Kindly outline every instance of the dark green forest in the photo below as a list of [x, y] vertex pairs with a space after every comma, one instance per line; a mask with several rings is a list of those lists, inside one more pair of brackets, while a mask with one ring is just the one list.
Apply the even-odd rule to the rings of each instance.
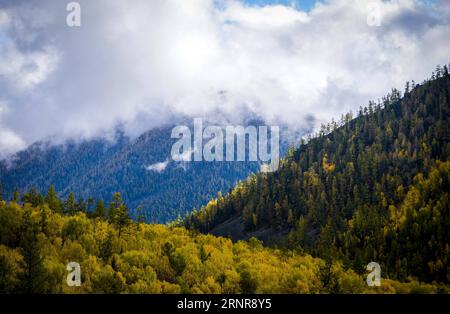
[[238, 239], [258, 235], [268, 244], [299, 250], [327, 260], [342, 260], [345, 266], [362, 273], [369, 261], [377, 261], [387, 276], [403, 281], [410, 277], [429, 282], [450, 283], [450, 213], [449, 209], [450, 143], [449, 121], [450, 78], [447, 66], [438, 66], [431, 78], [419, 85], [413, 82], [406, 83], [404, 94], [394, 89], [389, 95], [360, 109], [355, 118], [350, 113], [322, 127], [318, 133], [305, 140], [299, 148], [291, 150], [277, 172], [266, 174], [257, 174], [240, 183], [227, 195], [218, 197], [186, 218], [185, 224], [188, 228]]

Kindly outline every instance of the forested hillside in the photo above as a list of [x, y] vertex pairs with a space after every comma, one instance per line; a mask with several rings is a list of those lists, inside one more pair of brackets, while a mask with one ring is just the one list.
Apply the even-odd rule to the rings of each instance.
[[330, 260], [340, 259], [361, 274], [371, 260], [380, 264], [384, 274], [402, 281], [411, 276], [424, 281], [450, 283], [450, 212], [449, 208], [450, 152], [449, 108], [450, 96], [450, 78], [447, 66], [437, 68], [430, 79], [421, 84], [407, 83], [403, 97], [399, 91], [395, 90], [378, 102], [370, 102], [368, 106], [360, 109], [355, 119], [349, 113], [339, 121], [323, 126], [318, 134], [302, 145], [289, 153], [277, 172], [270, 174], [258, 174], [241, 183], [227, 195], [219, 197], [186, 218], [186, 227], [200, 231], [229, 236], [235, 239], [257, 236], [269, 243], [299, 249], [312, 255]]
[[[266, 248], [256, 239], [234, 243], [229, 239], [196, 233], [185, 228], [146, 224], [130, 220], [127, 208], [117, 192], [108, 206], [100, 206], [95, 214], [76, 211], [65, 212], [60, 208], [61, 201], [53, 191], [43, 199], [33, 192], [24, 195], [25, 205], [20, 205], [17, 201], [6, 202], [0, 200], [0, 293], [449, 293], [449, 287], [441, 285], [420, 283], [412, 280], [403, 283], [383, 278], [381, 287], [369, 287], [365, 282], [365, 276], [358, 275], [338, 261], [331, 263], [299, 252]], [[69, 286], [66, 281], [69, 272], [66, 268], [72, 261], [80, 264], [81, 286]]]
[[[0, 292], [39, 293], [382, 293], [448, 293], [450, 280], [450, 222], [449, 199], [450, 166], [449, 121], [450, 78], [448, 67], [438, 68], [431, 79], [419, 85], [407, 83], [403, 97], [397, 89], [380, 101], [360, 110], [356, 118], [347, 115], [338, 122], [323, 126], [320, 132], [296, 149], [291, 149], [275, 173], [258, 173], [241, 182], [225, 196], [221, 194], [193, 214], [167, 225], [145, 224], [147, 212], [126, 206], [123, 196], [117, 191], [107, 203], [104, 196], [86, 200], [67, 190], [63, 199], [52, 184], [43, 195], [36, 189], [0, 198]], [[122, 160], [135, 161], [139, 165], [145, 156], [155, 162], [164, 156], [148, 154], [138, 158], [132, 151], [119, 148], [105, 169], [121, 169]], [[366, 267], [371, 261], [381, 264], [382, 286], [370, 288], [366, 283]], [[66, 283], [67, 272], [66, 264], [76, 262], [81, 265], [82, 283], [80, 287], [69, 287]], [[40, 170], [34, 167], [36, 160], [30, 152], [29, 169], [35, 169], [37, 178]], [[41, 171], [60, 169], [56, 160]], [[198, 173], [199, 185], [206, 185], [203, 174]], [[256, 237], [273, 246], [267, 248]], [[139, 138], [134, 145], [145, 142], [145, 138]], [[168, 194], [176, 204], [182, 201]], [[96, 169], [100, 166], [94, 162], [91, 169]], [[108, 156], [108, 148], [101, 151]], [[49, 182], [56, 177], [48, 175]], [[229, 236], [233, 239], [215, 236]]]
[[[136, 209], [141, 208], [146, 221], [163, 223], [184, 215], [194, 208], [205, 204], [220, 191], [224, 192], [230, 189], [240, 180], [259, 169], [257, 162], [203, 162], [177, 163], [170, 160], [170, 149], [176, 139], [171, 139], [172, 125], [151, 130], [134, 139], [130, 139], [121, 132], [117, 132], [116, 138], [112, 141], [98, 139], [83, 141], [79, 143], [69, 142], [59, 145], [41, 142], [34, 145], [10, 158], [8, 162], [0, 160], [0, 191], [5, 199], [10, 198], [16, 189], [20, 192], [25, 192], [35, 187], [39, 193], [46, 193], [52, 184], [60, 196], [66, 199], [72, 191], [81, 199], [80, 206], [92, 208], [94, 200], [107, 200], [115, 191], [120, 191], [128, 205], [133, 208], [132, 215], [136, 217]], [[148, 167], [156, 164], [164, 167], [153, 169]]]

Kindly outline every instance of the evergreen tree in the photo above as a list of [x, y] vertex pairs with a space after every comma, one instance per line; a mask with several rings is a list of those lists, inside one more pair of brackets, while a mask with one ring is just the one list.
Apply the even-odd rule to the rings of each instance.
[[105, 239], [101, 242], [99, 255], [102, 260], [106, 262], [112, 257], [113, 253], [113, 235], [110, 231]]
[[119, 232], [119, 236], [120, 236], [122, 232], [124, 227], [128, 225], [130, 221], [129, 212], [128, 208], [127, 208], [122, 199], [120, 192], [116, 192], [113, 196], [113, 198], [110, 204], [109, 212], [110, 214], [110, 221], [116, 226], [117, 226]]
[[41, 293], [45, 292], [46, 276], [46, 271], [44, 267], [39, 244], [37, 236], [39, 231], [37, 226], [33, 221], [31, 217], [31, 209], [26, 209], [24, 213], [22, 230], [21, 235], [21, 249], [23, 257], [22, 266], [23, 270], [20, 276], [20, 290], [24, 293]]
[[56, 192], [54, 185], [51, 185], [44, 199], [45, 202], [48, 206], [51, 209], [58, 212], [62, 212], [63, 208], [62, 202]]
[[99, 200], [96, 205], [96, 207], [94, 213], [94, 217], [105, 218], [106, 218], [107, 210], [104, 204], [103, 200]]
[[64, 204], [64, 209], [67, 214], [72, 215], [76, 212], [76, 201], [75, 196], [73, 192], [70, 192]]

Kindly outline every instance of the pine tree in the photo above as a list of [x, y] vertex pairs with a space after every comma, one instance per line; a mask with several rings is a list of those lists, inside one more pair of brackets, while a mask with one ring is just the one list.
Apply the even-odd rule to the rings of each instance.
[[99, 255], [102, 260], [106, 262], [112, 257], [113, 253], [113, 235], [110, 231], [105, 239], [101, 242], [99, 250]]
[[64, 204], [64, 209], [67, 214], [72, 215], [76, 212], [76, 201], [75, 196], [73, 192], [70, 192]]
[[105, 218], [106, 216], [106, 212], [107, 210], [104, 204], [103, 200], [99, 200], [96, 205], [96, 206], [93, 217]]
[[110, 205], [109, 214], [110, 212], [110, 221], [116, 226], [117, 226], [119, 233], [119, 238], [124, 228], [129, 222], [130, 221], [129, 212], [129, 211], [122, 199], [120, 192], [116, 192], [113, 196], [113, 199]]
[[23, 271], [20, 275], [20, 290], [24, 293], [41, 293], [45, 292], [46, 272], [44, 267], [37, 236], [38, 234], [38, 226], [32, 221], [31, 214], [31, 209], [26, 209], [24, 214], [21, 238], [21, 250], [23, 258], [22, 265]]
[[44, 200], [46, 204], [47, 204], [49, 208], [57, 212], [62, 212], [63, 207], [60, 199], [56, 192], [54, 185], [51, 185], [46, 196]]

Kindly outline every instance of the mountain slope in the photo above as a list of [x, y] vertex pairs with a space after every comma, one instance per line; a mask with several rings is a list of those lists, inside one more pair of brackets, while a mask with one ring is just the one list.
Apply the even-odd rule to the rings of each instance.
[[[46, 193], [52, 183], [63, 198], [71, 192], [86, 200], [92, 197], [109, 201], [114, 192], [120, 191], [128, 205], [134, 209], [133, 216], [138, 207], [142, 207], [142, 213], [148, 222], [164, 222], [176, 219], [178, 215], [184, 215], [193, 208], [206, 203], [220, 191], [225, 192], [234, 186], [238, 180], [246, 178], [250, 173], [259, 170], [259, 164], [255, 162], [203, 162], [177, 163], [169, 160], [171, 146], [177, 139], [171, 139], [172, 126], [168, 126], [150, 130], [133, 141], [119, 132], [114, 142], [109, 142], [103, 139], [90, 140], [79, 143], [68, 143], [58, 146], [38, 142], [14, 156], [10, 165], [0, 163], [0, 180], [5, 198], [11, 196], [15, 189], [25, 192], [34, 187], [42, 193]], [[149, 166], [161, 163], [162, 168], [151, 170]]]
[[257, 174], [239, 185], [229, 194], [214, 200], [200, 210], [186, 218], [186, 227], [221, 235], [228, 235], [236, 240], [256, 236], [269, 243], [297, 248], [327, 259], [341, 258], [345, 264], [361, 272], [370, 261], [379, 262], [385, 275], [404, 280], [409, 276], [415, 276], [422, 280], [450, 282], [450, 257], [449, 167], [450, 139], [449, 121], [450, 81], [447, 66], [437, 72], [430, 80], [410, 91], [408, 83], [403, 99], [396, 90], [376, 104], [372, 103], [360, 111], [357, 118], [352, 119], [348, 116], [338, 123], [325, 126], [317, 136], [297, 149], [290, 152], [278, 171], [272, 174]]
[[[39, 142], [32, 145], [27, 149], [16, 154], [7, 161], [0, 161], [0, 195], [3, 191], [4, 198], [9, 198], [17, 188], [22, 194], [34, 187], [44, 195], [52, 184], [61, 197], [66, 198], [72, 191], [90, 208], [94, 203], [91, 197], [108, 201], [115, 192], [120, 192], [130, 208], [134, 218], [142, 214], [147, 222], [163, 223], [176, 219], [179, 215], [183, 216], [194, 208], [205, 204], [219, 192], [224, 193], [229, 191], [235, 184], [260, 168], [259, 162], [251, 162], [247, 160], [242, 162], [229, 161], [213, 162], [202, 161], [188, 162], [174, 162], [170, 156], [172, 145], [178, 140], [170, 138], [174, 125], [166, 125], [146, 132], [135, 139], [131, 139], [118, 129], [113, 142], [102, 138], [82, 141], [78, 143], [68, 141], [61, 145], [55, 145], [50, 142]], [[290, 141], [295, 141], [299, 134], [281, 126], [280, 139], [280, 148], [281, 154], [285, 153]], [[254, 117], [250, 113], [246, 113], [248, 117], [243, 124], [256, 126], [264, 124], [262, 120]], [[179, 118], [179, 122], [193, 130], [192, 122]]]

